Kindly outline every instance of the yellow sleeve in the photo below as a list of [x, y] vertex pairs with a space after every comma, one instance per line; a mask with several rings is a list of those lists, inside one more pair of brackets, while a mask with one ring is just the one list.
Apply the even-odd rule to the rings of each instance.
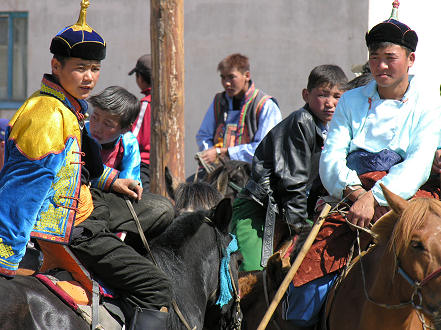
[[40, 159], [51, 153], [59, 153], [64, 150], [66, 141], [69, 137], [73, 137], [81, 142], [81, 133], [76, 115], [61, 102], [55, 98], [50, 96], [40, 95], [37, 91], [22, 105], [10, 122], [11, 127], [11, 131], [9, 135], [9, 140], [14, 140], [17, 148], [30, 159]]

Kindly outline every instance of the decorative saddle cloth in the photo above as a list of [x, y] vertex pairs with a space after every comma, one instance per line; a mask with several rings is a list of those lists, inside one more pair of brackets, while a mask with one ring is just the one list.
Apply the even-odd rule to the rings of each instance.
[[[91, 325], [95, 324], [101, 326], [106, 329], [120, 329], [125, 319], [124, 314], [114, 301], [114, 297], [112, 293], [94, 281], [89, 273], [70, 250], [68, 246], [39, 240], [39, 245], [44, 255], [44, 261], [39, 273], [35, 275], [43, 284]], [[97, 316], [94, 321], [95, 312]]]

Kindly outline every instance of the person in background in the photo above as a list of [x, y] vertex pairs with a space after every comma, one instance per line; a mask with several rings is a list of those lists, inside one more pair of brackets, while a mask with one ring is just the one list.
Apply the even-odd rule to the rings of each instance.
[[215, 95], [214, 99], [207, 111], [196, 137], [198, 147], [201, 152], [201, 159], [208, 164], [214, 163], [218, 157], [226, 157], [233, 160], [239, 160], [251, 163], [257, 146], [271, 128], [281, 121], [282, 115], [275, 99], [256, 88], [251, 78], [249, 59], [244, 55], [236, 53], [228, 56], [219, 63], [217, 68], [220, 73], [221, 83], [225, 90]]
[[149, 190], [150, 180], [150, 153], [151, 105], [152, 71], [151, 66], [151, 54], [145, 54], [138, 59], [136, 65], [128, 74], [131, 75], [135, 73], [136, 82], [144, 96], [141, 100], [139, 114], [132, 127], [132, 132], [138, 141], [141, 158], [140, 170], [141, 174], [141, 181], [145, 190]]

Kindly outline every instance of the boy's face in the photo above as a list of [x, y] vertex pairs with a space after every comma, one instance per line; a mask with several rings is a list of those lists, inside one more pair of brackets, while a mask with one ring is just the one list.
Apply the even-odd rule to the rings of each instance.
[[249, 87], [250, 75], [249, 70], [244, 73], [239, 71], [235, 68], [226, 68], [220, 71], [221, 82], [226, 92], [229, 97], [241, 97], [245, 94]]
[[396, 88], [402, 85], [407, 89], [408, 79], [408, 70], [413, 65], [415, 58], [415, 53], [406, 54], [406, 50], [402, 47], [396, 44], [381, 48], [369, 52], [369, 64], [371, 72], [379, 87], [380, 88]]
[[69, 94], [78, 99], [86, 99], [95, 86], [98, 80], [100, 72], [100, 61], [94, 60], [88, 60], [71, 57], [66, 59], [66, 60], [63, 66], [57, 59], [53, 58], [51, 62], [52, 70], [53, 74], [58, 78], [60, 84]]
[[90, 120], [89, 127], [91, 136], [101, 144], [106, 144], [115, 141], [119, 136], [127, 131], [122, 129], [120, 123], [120, 119], [118, 115], [113, 115], [95, 106], [89, 120]]
[[341, 96], [344, 92], [336, 86], [331, 87], [330, 85], [323, 85], [318, 87], [312, 88], [309, 92], [306, 88], [302, 91], [302, 95], [305, 102], [308, 103], [311, 111], [321, 122], [325, 124], [331, 120], [335, 111], [335, 109]]

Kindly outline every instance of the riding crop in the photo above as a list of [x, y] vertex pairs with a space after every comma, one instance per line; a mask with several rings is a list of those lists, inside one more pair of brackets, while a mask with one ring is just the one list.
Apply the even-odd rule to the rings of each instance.
[[284, 279], [276, 293], [270, 305], [258, 327], [257, 330], [264, 330], [268, 324], [274, 312], [292, 280], [297, 272], [298, 269], [307, 253], [311, 247], [319, 231], [327, 216], [331, 209], [331, 207], [329, 204], [325, 204], [317, 220], [313, 226], [307, 238], [295, 260]]

